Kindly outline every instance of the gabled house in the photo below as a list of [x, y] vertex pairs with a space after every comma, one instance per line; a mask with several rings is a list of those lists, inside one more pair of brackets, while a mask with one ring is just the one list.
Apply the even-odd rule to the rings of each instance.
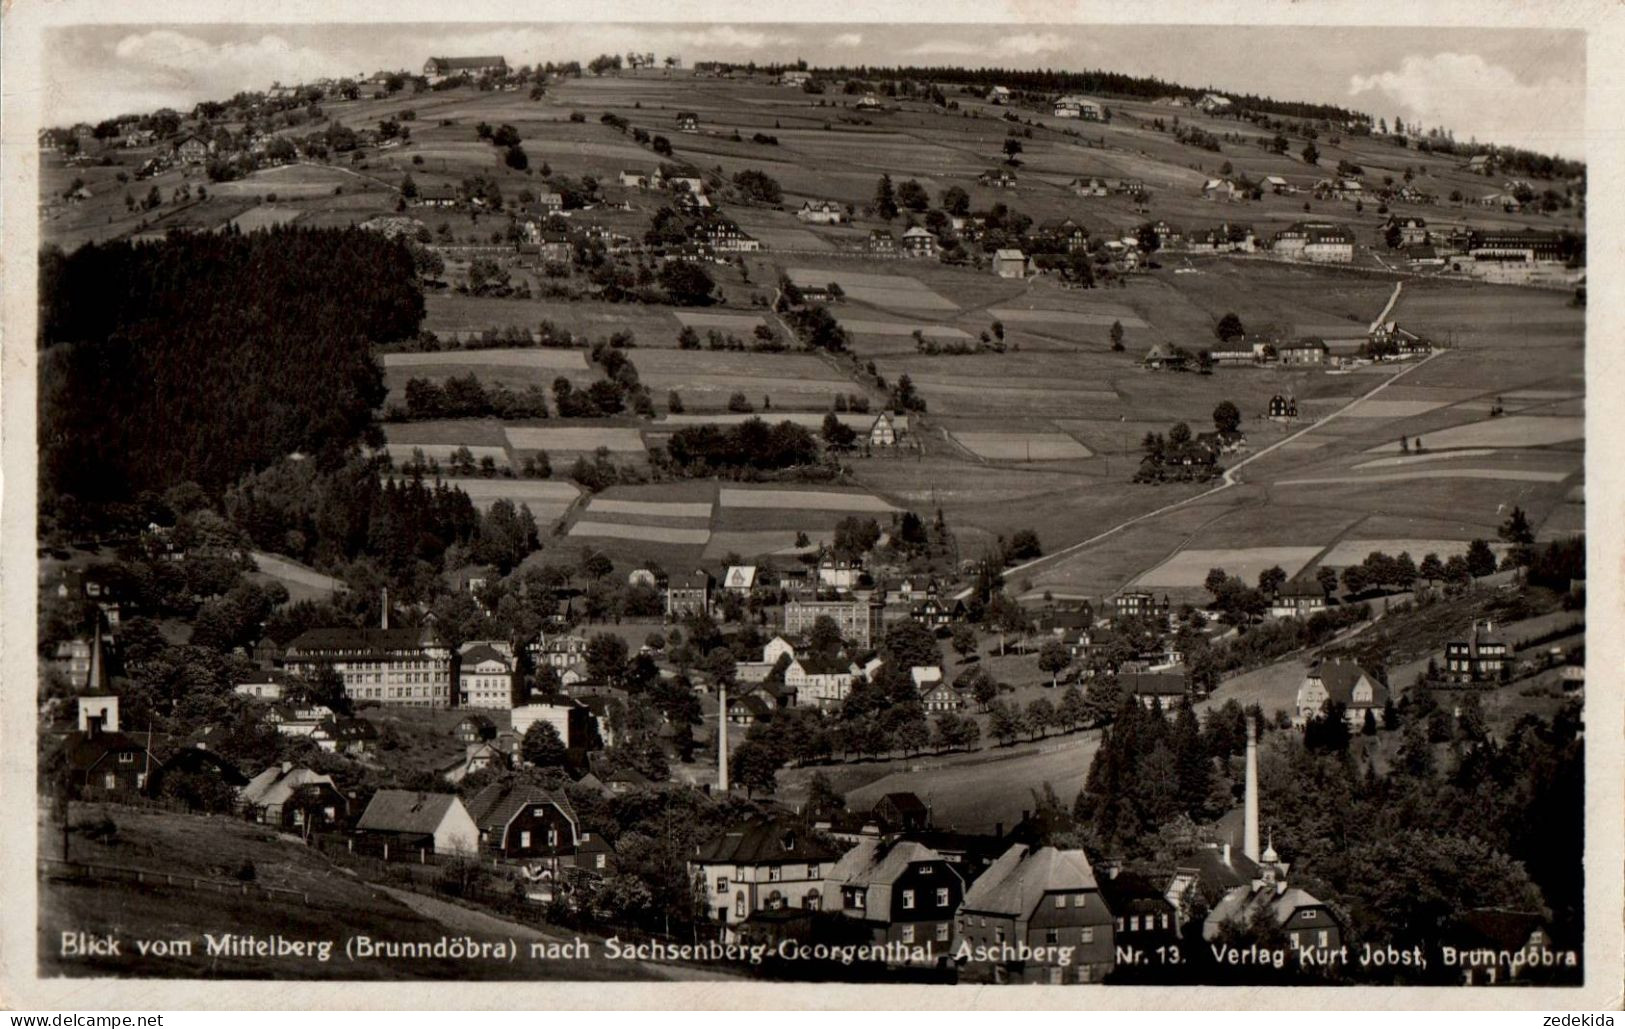
[[954, 867], [939, 854], [918, 842], [867, 838], [861, 840], [834, 864], [823, 885], [822, 908], [863, 923], [876, 944], [899, 943], [914, 949], [923, 948], [922, 962], [931, 965], [952, 954], [955, 915], [964, 895], [964, 882]]
[[239, 790], [237, 805], [245, 817], [253, 821], [297, 832], [335, 831], [344, 828], [349, 818], [349, 798], [339, 789], [330, 776], [285, 762], [267, 767]]
[[1276, 353], [1282, 364], [1299, 366], [1310, 365], [1324, 365], [1327, 360], [1328, 349], [1325, 341], [1315, 338], [1303, 338], [1275, 345]]
[[1292, 617], [1305, 620], [1318, 611], [1323, 611], [1326, 606], [1326, 593], [1317, 581], [1303, 576], [1298, 576], [1291, 579], [1281, 587], [1271, 604], [1271, 615], [1278, 618]]
[[1000, 248], [995, 253], [992, 261], [994, 274], [1002, 278], [1024, 278], [1028, 275], [1030, 268], [1028, 259], [1020, 249], [1010, 248]]
[[1099, 121], [1104, 119], [1105, 108], [1101, 103], [1090, 98], [1076, 95], [1066, 95], [1057, 99], [1052, 110], [1053, 116], [1061, 118], [1072, 118], [1090, 121]]
[[469, 815], [478, 829], [480, 853], [511, 861], [543, 863], [556, 873], [561, 866], [574, 863], [578, 833], [578, 819], [570, 801], [561, 793], [527, 783], [491, 783], [469, 799]]
[[[964, 943], [992, 957], [992, 961], [967, 963], [962, 971], [974, 976], [990, 974], [995, 982], [1098, 982], [1114, 967], [1114, 920], [1101, 895], [1093, 869], [1083, 851], [1044, 847], [1037, 849], [1019, 843], [1012, 846], [977, 877], [967, 891], [957, 917], [957, 934]], [[1026, 947], [1034, 957], [1025, 961], [1011, 960], [1017, 948]], [[1067, 965], [1060, 962], [1061, 947], [1069, 947]]]
[[1470, 964], [1465, 962], [1461, 973], [1463, 985], [1506, 985], [1543, 979], [1548, 971], [1538, 963], [1527, 960], [1530, 956], [1556, 951], [1546, 918], [1539, 913], [1487, 907], [1469, 910], [1454, 917], [1446, 926], [1441, 942], [1462, 954], [1471, 954], [1475, 958]]
[[794, 657], [784, 672], [784, 684], [795, 689], [799, 703], [810, 703], [825, 707], [834, 707], [843, 702], [850, 691], [854, 674], [851, 661], [843, 655], [810, 655]]
[[515, 705], [519, 685], [516, 665], [512, 658], [487, 643], [475, 643], [462, 652], [458, 678], [460, 707], [508, 710]]
[[1120, 670], [1118, 680], [1123, 693], [1131, 697], [1148, 709], [1159, 706], [1164, 711], [1171, 711], [1190, 697], [1190, 684], [1188, 670], [1181, 669], [1176, 671]]
[[1076, 195], [1083, 197], [1104, 197], [1110, 195], [1111, 189], [1105, 180], [1097, 178], [1086, 178], [1081, 177], [1072, 179], [1067, 187]]
[[1173, 904], [1159, 887], [1146, 877], [1113, 864], [1097, 873], [1098, 886], [1103, 899], [1114, 920], [1114, 947], [1137, 946], [1145, 953], [1153, 953], [1157, 948], [1178, 945], [1178, 914]]
[[1298, 408], [1294, 397], [1276, 394], [1269, 400], [1267, 417], [1273, 421], [1291, 420], [1298, 417]]
[[754, 693], [730, 697], [726, 714], [729, 724], [748, 726], [764, 721], [771, 717], [772, 705]]
[[71, 792], [80, 799], [93, 800], [106, 799], [115, 800], [135, 798], [147, 790], [152, 776], [161, 764], [151, 752], [148, 743], [117, 730], [103, 731], [98, 721], [91, 721], [89, 731], [71, 733], [64, 742], [62, 752]]
[[845, 208], [841, 205], [827, 201], [810, 201], [805, 201], [797, 212], [797, 219], [805, 223], [825, 225], [844, 224], [847, 219]]
[[707, 910], [718, 925], [723, 940], [736, 940], [748, 920], [757, 913], [796, 908], [806, 911], [821, 911], [825, 875], [839, 855], [798, 822], [790, 819], [753, 818], [733, 826], [697, 849], [688, 866], [701, 885]]
[[1014, 188], [1018, 182], [1015, 173], [1005, 168], [997, 168], [980, 173], [978, 177], [978, 183], [983, 186], [992, 188], [1007, 189]]
[[491, 741], [483, 741], [466, 745], [462, 755], [441, 771], [442, 778], [453, 785], [460, 783], [470, 775], [493, 768], [505, 770], [510, 767], [509, 755]]
[[901, 241], [903, 253], [907, 256], [917, 258], [934, 258], [937, 253], [937, 245], [936, 238], [927, 230], [919, 226], [913, 226], [904, 231]]
[[377, 843], [402, 853], [421, 850], [435, 853], [472, 855], [477, 853], [479, 834], [475, 823], [460, 799], [454, 794], [388, 789], [375, 792], [355, 825], [357, 832]]
[[870, 229], [866, 244], [869, 251], [880, 254], [890, 255], [896, 253], [897, 247], [896, 240], [890, 229]]
[[207, 161], [212, 149], [210, 145], [198, 136], [189, 134], [177, 141], [174, 147], [174, 155], [177, 160], [186, 164], [201, 164]]
[[1336, 915], [1326, 904], [1303, 889], [1290, 886], [1287, 881], [1287, 868], [1270, 845], [1259, 858], [1256, 877], [1228, 891], [1210, 911], [1203, 923], [1202, 936], [1207, 942], [1217, 939], [1225, 924], [1246, 926], [1262, 918], [1271, 919], [1283, 932], [1292, 951], [1305, 951], [1323, 955], [1338, 952], [1343, 945], [1343, 929]]
[[452, 730], [452, 734], [460, 744], [466, 745], [478, 743], [494, 738], [497, 733], [497, 726], [492, 719], [482, 714], [472, 713], [462, 718]]
[[468, 75], [476, 78], [487, 75], [502, 76], [507, 74], [508, 68], [504, 56], [472, 56], [470, 57], [432, 57], [427, 60], [423, 68], [423, 75], [433, 83], [459, 75]]
[[1202, 191], [1203, 200], [1221, 200], [1229, 202], [1238, 202], [1246, 199], [1247, 191], [1233, 180], [1227, 179], [1207, 179], [1203, 186]]
[[691, 572], [671, 579], [666, 589], [666, 616], [674, 621], [690, 613], [710, 613], [714, 578], [702, 568]]
[[1510, 668], [1511, 648], [1504, 635], [1497, 630], [1492, 620], [1476, 620], [1467, 639], [1446, 643], [1444, 674], [1450, 681], [1466, 683], [1498, 680]]
[[1146, 354], [1142, 359], [1142, 364], [1152, 370], [1176, 369], [1183, 368], [1185, 364], [1184, 358], [1172, 346], [1158, 340], [1150, 346]]
[[866, 435], [868, 444], [872, 447], [891, 447], [897, 444], [899, 437], [899, 432], [895, 416], [889, 411], [881, 411], [876, 417]]
[[679, 131], [690, 133], [697, 133], [699, 129], [698, 114], [686, 111], [676, 114], [676, 121]]
[[1071, 251], [1085, 249], [1089, 241], [1089, 231], [1074, 219], [1069, 217], [1044, 223], [1038, 231], [1042, 236]]
[[1375, 675], [1357, 664], [1337, 658], [1329, 661], [1324, 660], [1309, 669], [1297, 692], [1295, 704], [1295, 721], [1300, 725], [1315, 717], [1327, 713], [1333, 704], [1343, 704], [1346, 722], [1357, 730], [1363, 723], [1368, 712], [1379, 720], [1390, 693]]

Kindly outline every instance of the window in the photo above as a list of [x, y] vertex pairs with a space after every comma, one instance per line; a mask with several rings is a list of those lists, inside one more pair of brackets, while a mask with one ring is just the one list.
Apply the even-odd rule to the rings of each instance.
[[1086, 898], [1084, 894], [1076, 894], [1073, 898], [1073, 906], [1076, 908], [1081, 908], [1085, 906]]
[[1059, 933], [1057, 929], [1052, 928], [1046, 930], [1045, 938], [1045, 942], [1052, 945], [1059, 943]]
[[1329, 944], [1329, 933], [1325, 930], [1320, 930], [1318, 933], [1318, 946], [1321, 948], [1326, 948]]
[[1316, 916], [1316, 912], [1313, 910], [1306, 910], [1302, 912], [1302, 916], [1305, 921], [1314, 920]]
[[946, 907], [950, 905], [950, 890], [947, 888], [938, 888], [936, 891], [936, 904], [940, 907]]
[[531, 845], [531, 832], [528, 830], [522, 830], [519, 835], [519, 847], [528, 849]]
[[782, 867], [776, 865], [768, 867], [768, 882], [779, 882], [782, 878]]
[[1086, 926], [1081, 929], [1081, 937], [1080, 942], [1086, 944], [1094, 942], [1094, 928], [1091, 926]]
[[809, 879], [817, 879], [821, 877], [820, 874], [821, 870], [819, 865], [815, 863], [807, 865], [807, 872], [806, 877]]
[[1131, 916], [1129, 920], [1129, 931], [1139, 931], [1140, 927], [1140, 918], [1137, 916]]
[[994, 932], [995, 943], [1001, 944], [1005, 942], [1005, 929], [1001, 926], [999, 927], [995, 927]]
[[716, 880], [716, 892], [720, 894], [728, 892], [729, 886], [729, 879], [725, 876], [719, 876]]
[[600, 853], [595, 856], [595, 867], [598, 869], [604, 869], [607, 865], [606, 854]]
[[1118, 932], [1123, 932], [1125, 928], [1125, 919], [1119, 916], [1116, 920], [1116, 928]]
[[915, 941], [915, 926], [911, 924], [906, 924], [901, 927], [901, 933], [900, 938], [902, 943], [911, 944]]
[[947, 942], [950, 940], [951, 928], [949, 924], [945, 922], [937, 925], [935, 931], [935, 940], [938, 942]]
[[135, 756], [133, 752], [120, 752], [118, 755], [118, 762], [121, 764], [129, 764], [134, 762]]
[[744, 919], [746, 913], [745, 909], [746, 905], [745, 896], [742, 894], [736, 897], [735, 906], [735, 914], [737, 918]]
[[116, 775], [113, 773], [107, 773], [104, 777], [104, 788], [110, 790], [115, 789], [117, 784]]
[[1065, 908], [1067, 899], [1065, 894], [1055, 896], [1055, 907], [1058, 909]]
[[1170, 927], [1169, 920], [1169, 916], [1166, 912], [1161, 915], [1161, 928], [1166, 930]]
[[915, 908], [915, 895], [913, 890], [904, 890], [902, 893], [902, 907], [906, 910]]
[[549, 828], [547, 832], [547, 843], [549, 847], [556, 847], [558, 844], [558, 832], [556, 828]]

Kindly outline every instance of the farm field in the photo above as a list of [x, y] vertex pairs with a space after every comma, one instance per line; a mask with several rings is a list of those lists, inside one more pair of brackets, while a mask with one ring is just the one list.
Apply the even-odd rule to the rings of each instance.
[[888, 513], [895, 509], [880, 498], [864, 493], [813, 490], [775, 489], [747, 489], [723, 487], [719, 492], [719, 502], [722, 507], [774, 510], [802, 510], [877, 513]]
[[[721, 425], [737, 425], [754, 418], [759, 418], [770, 424], [786, 421], [815, 431], [820, 428], [827, 413], [776, 410], [749, 413], [721, 412], [698, 414], [665, 414], [649, 426], [652, 431], [673, 431], [686, 426], [710, 424]], [[857, 431], [868, 432], [878, 416], [874, 414], [857, 414], [849, 412], [835, 412], [838, 420]]]
[[1431, 451], [1456, 447], [1473, 448], [1537, 447], [1580, 440], [1584, 437], [1584, 418], [1511, 415], [1427, 432], [1426, 443]]
[[569, 481], [495, 478], [445, 478], [444, 482], [467, 493], [477, 508], [485, 510], [498, 500], [508, 500], [517, 506], [522, 504], [528, 506], [540, 526], [545, 527], [563, 517], [580, 493], [579, 487]]
[[[1457, 555], [1465, 556], [1470, 541], [1450, 539], [1391, 538], [1387, 539], [1347, 539], [1340, 541], [1322, 556], [1317, 564], [1335, 567], [1343, 567], [1361, 563], [1371, 553], [1380, 551], [1393, 557], [1406, 552], [1419, 562], [1427, 554], [1435, 554], [1443, 561]], [[1499, 555], [1507, 549], [1507, 545], [1497, 542], [1490, 542], [1491, 549]]]
[[498, 349], [467, 349], [425, 352], [392, 352], [383, 354], [381, 360], [386, 370], [405, 369], [432, 369], [437, 373], [446, 368], [446, 374], [457, 374], [466, 368], [496, 367], [585, 373], [590, 371], [586, 356], [582, 351], [547, 348], [502, 348]]
[[1257, 581], [1259, 573], [1278, 565], [1292, 577], [1317, 555], [1318, 547], [1278, 547], [1261, 546], [1240, 549], [1184, 550], [1136, 579], [1134, 586], [1148, 588], [1186, 588], [1200, 586], [1211, 569], [1220, 568], [1249, 582]]
[[1031, 432], [977, 432], [957, 430], [953, 434], [955, 439], [976, 455], [989, 460], [1023, 461], [1038, 460], [1071, 460], [1092, 457], [1089, 449], [1070, 436], [1059, 433]]
[[558, 452], [590, 452], [603, 448], [619, 453], [641, 453], [646, 449], [639, 429], [608, 426], [576, 427], [559, 427], [528, 425], [508, 425], [504, 429], [507, 445], [515, 450]]
[[290, 601], [329, 599], [344, 586], [341, 581], [280, 555], [254, 551], [250, 555], [257, 569], [255, 575], [263, 581], [279, 582], [288, 592]]

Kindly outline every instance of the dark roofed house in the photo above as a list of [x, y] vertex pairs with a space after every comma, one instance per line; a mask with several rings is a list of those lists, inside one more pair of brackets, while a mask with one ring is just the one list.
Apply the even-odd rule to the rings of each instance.
[[873, 816], [884, 830], [890, 832], [912, 832], [929, 828], [931, 820], [931, 809], [917, 794], [910, 792], [893, 792], [885, 794], [873, 807]]
[[1150, 952], [1159, 947], [1176, 945], [1178, 940], [1178, 922], [1175, 907], [1162, 890], [1145, 876], [1113, 866], [1098, 877], [1098, 887], [1105, 903], [1115, 920], [1114, 944], [1118, 946], [1136, 945]]
[[1171, 710], [1190, 696], [1190, 686], [1188, 673], [1184, 671], [1121, 671], [1119, 675], [1119, 683], [1124, 694], [1132, 697], [1148, 709], [1160, 705], [1163, 710]]
[[876, 944], [897, 943], [924, 950], [920, 962], [931, 965], [952, 954], [954, 918], [964, 893], [964, 881], [948, 860], [920, 842], [863, 839], [837, 861], [823, 886], [822, 908], [864, 923]]
[[1319, 582], [1308, 576], [1301, 575], [1293, 578], [1283, 585], [1272, 602], [1271, 615], [1279, 618], [1292, 617], [1306, 619], [1315, 612], [1324, 610], [1326, 605], [1326, 592]]
[[462, 718], [453, 729], [452, 734], [459, 742], [466, 745], [494, 738], [497, 732], [497, 727], [494, 721], [483, 714], [471, 713]]
[[509, 69], [503, 56], [472, 56], [470, 57], [432, 57], [427, 60], [423, 69], [423, 74], [432, 79], [443, 79], [462, 74], [477, 76], [488, 74], [504, 75]]
[[1345, 717], [1351, 726], [1357, 728], [1363, 724], [1368, 711], [1378, 718], [1389, 697], [1389, 690], [1375, 675], [1357, 664], [1337, 659], [1321, 662], [1309, 670], [1298, 690], [1295, 706], [1297, 723], [1302, 724], [1328, 710], [1331, 704], [1342, 704], [1345, 710]]
[[238, 793], [238, 805], [246, 818], [297, 832], [332, 830], [344, 827], [350, 815], [349, 799], [328, 776], [304, 767], [298, 767], [285, 763], [268, 767], [245, 784]]
[[676, 120], [679, 130], [685, 132], [699, 132], [698, 115], [694, 112], [685, 111], [677, 113]]
[[398, 852], [415, 852], [424, 850], [439, 854], [456, 853], [472, 855], [478, 852], [479, 832], [467, 809], [455, 794], [386, 789], [377, 791], [371, 798], [356, 825], [357, 832], [376, 845], [387, 846]]
[[1451, 681], [1460, 682], [1493, 681], [1500, 678], [1509, 665], [1511, 653], [1507, 639], [1496, 628], [1494, 622], [1488, 619], [1475, 621], [1468, 639], [1449, 642], [1446, 647], [1445, 674]]
[[730, 698], [727, 714], [728, 720], [731, 724], [744, 725], [751, 725], [770, 716], [772, 705], [754, 693]]
[[[1114, 966], [1113, 918], [1101, 895], [1092, 867], [1083, 851], [1043, 847], [1035, 850], [1019, 842], [1011, 847], [978, 876], [965, 895], [956, 923], [961, 941], [998, 953], [998, 947], [1025, 945], [1051, 957], [991, 964], [968, 963], [961, 972], [971, 977], [984, 976], [999, 981], [1050, 983], [1100, 981]], [[1068, 964], [1062, 965], [1056, 955], [1061, 947], [1071, 948]]]
[[1464, 985], [1502, 985], [1548, 977], [1550, 971], [1527, 959], [1530, 955], [1550, 950], [1553, 946], [1548, 925], [1542, 914], [1498, 908], [1480, 908], [1462, 912], [1446, 926], [1443, 942], [1462, 953], [1473, 955], [1472, 963], [1462, 962], [1462, 981]]
[[481, 853], [516, 861], [540, 861], [555, 874], [564, 864], [573, 864], [576, 851], [578, 821], [573, 807], [563, 794], [529, 783], [490, 783], [469, 800], [469, 812], [478, 829]]
[[93, 726], [90, 732], [75, 732], [69, 735], [63, 746], [62, 754], [68, 771], [71, 790], [81, 799], [130, 799], [146, 791], [150, 777], [160, 766], [147, 745], [131, 734], [115, 731], [103, 731]]
[[702, 881], [707, 909], [721, 927], [722, 938], [736, 940], [744, 923], [758, 912], [776, 912], [791, 908], [814, 911], [821, 910], [824, 875], [840, 854], [796, 820], [756, 817], [738, 824], [699, 847], [689, 863], [691, 871]]

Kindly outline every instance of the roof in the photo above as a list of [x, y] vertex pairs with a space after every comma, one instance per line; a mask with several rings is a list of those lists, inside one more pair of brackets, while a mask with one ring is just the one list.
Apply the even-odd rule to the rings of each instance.
[[357, 823], [357, 830], [432, 835], [455, 804], [461, 806], [457, 795], [446, 793], [428, 793], [407, 790], [385, 789], [374, 794]]
[[306, 630], [289, 644], [290, 655], [297, 656], [297, 651], [313, 652], [339, 650], [380, 652], [418, 650], [428, 641], [429, 633], [421, 628], [361, 629], [349, 627], [329, 627]]
[[1325, 906], [1322, 901], [1300, 888], [1290, 887], [1277, 894], [1275, 884], [1265, 883], [1254, 891], [1250, 884], [1231, 889], [1213, 908], [1207, 916], [1206, 925], [1215, 927], [1232, 920], [1245, 923], [1252, 917], [1252, 913], [1268, 910], [1278, 924], [1283, 924], [1297, 911], [1304, 908]]
[[791, 820], [756, 818], [731, 827], [722, 834], [698, 848], [695, 860], [704, 863], [741, 864], [763, 864], [787, 862], [819, 862], [832, 860], [838, 856], [835, 852], [813, 836], [807, 828]]
[[1008, 248], [1000, 248], [995, 253], [995, 260], [1025, 260], [1025, 255], [1020, 249]]
[[1318, 582], [1302, 575], [1291, 579], [1280, 588], [1279, 593], [1280, 597], [1303, 597], [1324, 598], [1326, 592]]
[[481, 832], [494, 831], [494, 837], [500, 840], [501, 833], [519, 812], [528, 806], [548, 804], [555, 805], [574, 825], [578, 819], [567, 797], [531, 783], [492, 783], [479, 791], [468, 801], [469, 812]]
[[1146, 877], [1135, 872], [1124, 870], [1114, 875], [1101, 877], [1098, 882], [1098, 888], [1109, 910], [1116, 914], [1127, 911], [1132, 904], [1154, 904], [1168, 907], [1168, 901], [1162, 889]]
[[1032, 852], [1025, 844], [1015, 844], [989, 866], [967, 891], [962, 909], [996, 913], [1020, 917], [1031, 914], [1046, 892], [1093, 890], [1098, 889], [1094, 873], [1083, 850], [1062, 850], [1048, 846]]
[[1177, 863], [1178, 869], [1190, 871], [1210, 893], [1220, 893], [1250, 882], [1261, 874], [1260, 866], [1242, 852], [1241, 848], [1232, 846], [1227, 853], [1217, 846], [1202, 847], [1180, 859]]
[[768, 704], [758, 696], [751, 695], [737, 697], [730, 701], [730, 714], [734, 708], [740, 708], [753, 717], [761, 717], [769, 713], [770, 709]]
[[240, 797], [246, 805], [270, 807], [283, 804], [301, 787], [323, 784], [338, 789], [330, 776], [318, 773], [306, 767], [292, 767], [285, 771], [281, 765], [272, 765], [253, 777], [241, 790]]
[[1119, 680], [1124, 692], [1136, 696], [1184, 697], [1188, 691], [1187, 677], [1184, 673], [1168, 672], [1125, 672], [1120, 674]]
[[839, 859], [827, 875], [827, 881], [833, 884], [861, 883], [866, 885], [889, 884], [895, 882], [913, 863], [943, 860], [937, 852], [918, 842], [900, 841], [887, 845], [872, 837], [862, 839]]
[[82, 771], [93, 767], [108, 754], [123, 751], [148, 751], [147, 747], [132, 737], [121, 732], [99, 732], [94, 735], [74, 732], [67, 741], [63, 750], [71, 768]]
[[930, 815], [930, 809], [918, 795], [912, 792], [901, 791], [888, 793], [882, 797], [881, 801], [889, 804], [901, 815]]
[[489, 644], [477, 644], [463, 652], [461, 668], [466, 671], [481, 663], [488, 661], [496, 661], [502, 663], [506, 669], [509, 665], [509, 659]]
[[940, 666], [934, 665], [930, 666], [914, 666], [909, 670], [914, 683], [917, 688], [931, 685], [940, 684], [943, 680], [943, 672]]
[[725, 574], [724, 587], [731, 589], [747, 589], [752, 587], [755, 583], [757, 571], [756, 566], [729, 566]]
[[[1353, 662], [1330, 661], [1323, 662], [1309, 673], [1309, 677], [1320, 679], [1331, 701], [1342, 704], [1346, 707], [1367, 706], [1382, 707], [1387, 700], [1388, 691], [1372, 674]], [[1357, 705], [1353, 699], [1353, 690], [1363, 676], [1372, 684], [1372, 700], [1370, 705]]]

